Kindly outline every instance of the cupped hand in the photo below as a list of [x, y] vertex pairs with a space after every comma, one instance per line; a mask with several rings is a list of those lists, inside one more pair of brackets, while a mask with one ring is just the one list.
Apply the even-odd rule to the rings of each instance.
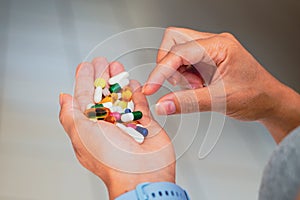
[[105, 58], [95, 58], [92, 63], [84, 62], [77, 67], [74, 97], [67, 94], [60, 94], [60, 101], [61, 106], [60, 117], [60, 121], [71, 140], [76, 155], [80, 163], [86, 168], [101, 178], [108, 188], [110, 199], [113, 199], [125, 192], [134, 189], [136, 185], [142, 182], [153, 182], [162, 181], [175, 182], [175, 157], [173, 148], [170, 139], [164, 130], [151, 117], [147, 101], [141, 90], [139, 83], [133, 80], [129, 83], [134, 92], [132, 97], [135, 105], [135, 110], [142, 111], [143, 117], [139, 122], [148, 129], [149, 133], [145, 139], [143, 144], [138, 144], [129, 136], [113, 124], [103, 121], [99, 121], [95, 122], [88, 119], [84, 114], [87, 105], [93, 102], [93, 98], [94, 88], [93, 83], [96, 78], [101, 77], [107, 80], [111, 77], [123, 71], [124, 67], [119, 62], [108, 63]]
[[[171, 28], [166, 29], [157, 57], [157, 66], [152, 72], [143, 88], [143, 93], [147, 95], [155, 93], [161, 86], [166, 79], [174, 85], [184, 86], [183, 90], [167, 94], [158, 101], [156, 108], [158, 114], [172, 114], [205, 111], [219, 111], [231, 117], [242, 120], [257, 120], [265, 124], [270, 131], [278, 143], [287, 133], [300, 124], [300, 101], [299, 94], [282, 84], [266, 71], [255, 59], [238, 41], [234, 36], [228, 33], [217, 34], [198, 32], [193, 30], [182, 28]], [[215, 67], [215, 73], [209, 73], [209, 69], [213, 64]]]

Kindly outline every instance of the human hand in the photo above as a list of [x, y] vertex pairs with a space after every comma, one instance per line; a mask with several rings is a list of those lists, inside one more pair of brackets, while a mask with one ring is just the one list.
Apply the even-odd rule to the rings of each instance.
[[[167, 80], [174, 85], [178, 84], [183, 85], [186, 89], [168, 94], [159, 99], [156, 109], [159, 114], [171, 114], [204, 111], [219, 111], [231, 117], [242, 120], [257, 120], [263, 123], [270, 131], [272, 135], [277, 142], [281, 141], [284, 136], [293, 129], [300, 125], [300, 96], [296, 92], [282, 84], [266, 71], [238, 41], [235, 37], [228, 33], [217, 34], [198, 32], [193, 30], [181, 28], [168, 28], [165, 32], [157, 58], [157, 65], [150, 75], [143, 89], [143, 93], [147, 95], [155, 93], [161, 86], [164, 81]], [[202, 70], [199, 71], [197, 66], [206, 65], [216, 65], [216, 71], [210, 79], [211, 81], [207, 87], [203, 87], [206, 78]], [[227, 109], [216, 106], [213, 109], [212, 104], [222, 104], [222, 100]]]
[[87, 105], [93, 101], [94, 86], [93, 85], [95, 79], [101, 77], [107, 80], [112, 76], [124, 71], [124, 66], [117, 62], [109, 63], [103, 58], [95, 58], [92, 63], [84, 62], [77, 67], [74, 97], [67, 94], [60, 94], [60, 101], [61, 108], [60, 115], [60, 121], [71, 140], [77, 158], [82, 165], [102, 179], [108, 188], [110, 199], [114, 199], [121, 194], [134, 189], [136, 185], [142, 182], [157, 182], [162, 181], [175, 182], [175, 157], [173, 148], [170, 139], [164, 130], [151, 117], [147, 101], [141, 90], [139, 83], [135, 81], [131, 81], [130, 85], [134, 91], [132, 97], [135, 104], [135, 109], [142, 111], [143, 117], [139, 122], [148, 129], [149, 133], [142, 145], [138, 144], [130, 137], [113, 124], [101, 120], [96, 122], [90, 120], [83, 114]]

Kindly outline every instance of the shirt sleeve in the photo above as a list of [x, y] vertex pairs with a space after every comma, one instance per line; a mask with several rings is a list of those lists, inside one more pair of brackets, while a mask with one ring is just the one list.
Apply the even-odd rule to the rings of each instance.
[[273, 153], [267, 165], [264, 170], [259, 193], [259, 200], [296, 200], [297, 195], [300, 191], [300, 126], [293, 131], [281, 142]]

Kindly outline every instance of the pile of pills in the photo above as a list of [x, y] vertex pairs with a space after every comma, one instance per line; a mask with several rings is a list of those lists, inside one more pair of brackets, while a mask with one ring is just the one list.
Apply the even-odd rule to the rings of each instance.
[[94, 82], [95, 89], [94, 96], [94, 103], [89, 104], [86, 109], [85, 114], [88, 118], [95, 121], [99, 120], [103, 120], [114, 124], [133, 138], [137, 143], [143, 143], [144, 139], [148, 134], [148, 130], [141, 125], [138, 121], [143, 115], [141, 111], [134, 111], [134, 104], [132, 100], [132, 90], [129, 86], [129, 76], [128, 72], [121, 72], [115, 76], [110, 78], [107, 83], [104, 78], [97, 78]]

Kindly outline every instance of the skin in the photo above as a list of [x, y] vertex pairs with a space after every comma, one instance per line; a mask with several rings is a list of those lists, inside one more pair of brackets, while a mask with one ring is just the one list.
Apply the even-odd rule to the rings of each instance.
[[136, 185], [143, 182], [158, 182], [162, 181], [175, 182], [175, 157], [173, 147], [169, 138], [164, 130], [151, 118], [147, 101], [141, 90], [139, 83], [135, 81], [131, 81], [131, 86], [134, 92], [132, 97], [135, 104], [135, 109], [143, 112], [143, 117], [140, 123], [149, 129], [149, 134], [142, 145], [135, 142], [131, 137], [124, 133], [117, 127], [111, 123], [102, 121], [94, 122], [90, 120], [83, 114], [87, 105], [93, 101], [93, 96], [94, 88], [93, 83], [96, 78], [101, 77], [107, 79], [125, 70], [122, 64], [115, 62], [109, 64], [105, 58], [95, 58], [92, 63], [85, 62], [78, 66], [76, 74], [76, 82], [74, 96], [63, 94], [60, 95], [60, 103], [61, 107], [60, 116], [60, 121], [71, 141], [77, 158], [82, 165], [103, 180], [107, 187], [109, 192], [109, 198], [113, 199], [126, 192], [135, 189]]
[[[184, 86], [183, 90], [176, 92], [170, 93], [160, 98], [157, 103], [156, 110], [158, 114], [173, 114], [204, 111], [218, 111], [222, 112], [228, 116], [236, 119], [250, 121], [259, 121], [267, 127], [277, 144], [291, 131], [295, 128], [300, 125], [300, 95], [277, 80], [262, 67], [253, 57], [237, 40], [234, 36], [228, 33], [217, 34], [205, 33], [183, 28], [171, 28], [166, 29], [157, 57], [157, 65], [150, 75], [142, 90], [145, 95], [150, 95], [156, 92], [167, 79], [171, 84]], [[203, 78], [197, 70], [192, 70], [191, 66], [201, 62], [210, 64], [212, 63], [216, 66], [217, 70], [208, 87], [203, 87]], [[224, 89], [224, 96], [218, 99], [223, 99], [226, 104], [226, 110], [212, 109], [211, 93], [218, 94], [221, 87]]]

